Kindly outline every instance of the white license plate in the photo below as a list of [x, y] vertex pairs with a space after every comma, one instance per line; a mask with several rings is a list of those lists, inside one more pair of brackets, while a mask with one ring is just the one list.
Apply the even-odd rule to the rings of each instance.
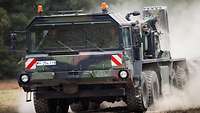
[[54, 60], [50, 61], [37, 61], [37, 66], [49, 66], [56, 65], [56, 61]]

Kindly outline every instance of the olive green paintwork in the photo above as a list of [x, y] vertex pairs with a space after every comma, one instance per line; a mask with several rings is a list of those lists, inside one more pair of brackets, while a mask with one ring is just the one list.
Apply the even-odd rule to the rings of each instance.
[[[124, 62], [123, 65], [119, 67], [115, 67], [111, 65], [111, 56], [114, 55], [120, 54], [123, 52], [121, 51], [108, 51], [104, 52], [83, 52], [76, 55], [56, 55], [43, 57], [39, 57], [36, 55], [32, 56], [30, 55], [26, 58], [27, 60], [30, 58], [35, 58], [38, 62], [45, 61], [56, 61], [56, 64], [54, 65], [49, 65], [37, 66], [36, 69], [32, 70], [31, 71], [31, 78], [32, 80], [37, 79], [71, 79], [90, 78], [95, 79], [93, 78], [106, 77], [114, 77], [113, 73], [116, 68], [120, 68], [117, 70], [124, 69], [125, 67]], [[26, 70], [29, 71], [31, 70]]]

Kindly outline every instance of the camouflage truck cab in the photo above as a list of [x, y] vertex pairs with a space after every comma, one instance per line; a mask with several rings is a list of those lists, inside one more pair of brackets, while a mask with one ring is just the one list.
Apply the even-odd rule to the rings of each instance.
[[44, 98], [48, 100], [66, 100], [68, 105], [72, 103], [82, 101], [83, 100], [96, 101], [100, 102], [104, 100], [113, 101], [120, 97], [124, 97], [126, 89], [132, 78], [133, 68], [129, 63], [133, 61], [131, 51], [130, 23], [125, 19], [112, 14], [71, 14], [69, 15], [39, 16], [34, 18], [33, 20], [27, 28], [27, 37], [28, 49], [25, 62], [25, 71], [22, 73], [20, 79], [27, 76], [28, 81], [19, 80], [19, 84], [23, 87], [26, 92], [35, 92], [36, 98]]
[[103, 9], [103, 13], [95, 14], [81, 14], [77, 13], [71, 14], [54, 15], [46, 16], [36, 16], [27, 27], [26, 31], [27, 39], [27, 53], [24, 64], [25, 68], [21, 75], [19, 77], [19, 85], [23, 88], [25, 92], [34, 92], [34, 101], [36, 113], [65, 113], [70, 105], [72, 110], [76, 112], [83, 111], [90, 109], [99, 109], [102, 102], [105, 101], [113, 102], [122, 100], [126, 102], [128, 111], [142, 112], [147, 110], [163, 92], [164, 86], [172, 85], [178, 88], [183, 88], [187, 78], [187, 71], [185, 59], [172, 59], [169, 50], [169, 33], [167, 13], [165, 7], [146, 7], [143, 11], [143, 24], [138, 21], [130, 22], [130, 15], [137, 16], [141, 14], [138, 12], [129, 13], [126, 18], [108, 12]]

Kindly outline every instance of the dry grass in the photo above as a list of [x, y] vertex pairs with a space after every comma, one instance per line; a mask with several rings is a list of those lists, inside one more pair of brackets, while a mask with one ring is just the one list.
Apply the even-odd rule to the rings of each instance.
[[17, 113], [17, 100], [19, 95], [19, 91], [20, 91], [17, 83], [15, 82], [17, 81], [11, 80], [7, 81], [0, 81], [0, 113]]
[[4, 81], [0, 80], [0, 90], [11, 89], [19, 89], [19, 86], [16, 80], [8, 80]]
[[0, 90], [0, 113], [18, 113], [16, 112], [17, 110], [17, 102], [19, 90], [15, 89], [14, 90], [12, 89], [8, 90]]

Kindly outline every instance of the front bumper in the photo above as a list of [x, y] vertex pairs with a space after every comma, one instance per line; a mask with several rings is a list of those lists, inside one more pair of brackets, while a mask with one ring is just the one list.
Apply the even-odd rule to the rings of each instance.
[[125, 89], [126, 88], [122, 88], [118, 89], [112, 89], [96, 90], [86, 90], [80, 91], [76, 93], [72, 94], [67, 94], [63, 92], [47, 91], [43, 91], [37, 92], [37, 95], [43, 98], [54, 99], [72, 99], [87, 98], [91, 99], [100, 98], [110, 98], [125, 97], [126, 94]]
[[[125, 91], [129, 84], [132, 84], [128, 81], [113, 81], [112, 78], [103, 78], [99, 79], [89, 80], [84, 79], [80, 80], [35, 80], [31, 81], [27, 84], [20, 84], [21, 87], [27, 92], [37, 92], [37, 95], [41, 96], [44, 98], [69, 98], [98, 98], [123, 97], [126, 95]], [[52, 89], [56, 89], [57, 90], [52, 90]]]
[[32, 91], [40, 87], [45, 87], [62, 86], [66, 86], [72, 84], [77, 86], [84, 85], [99, 85], [103, 84], [112, 85], [117, 85], [126, 84], [131, 81], [131, 76], [127, 76], [129, 77], [126, 79], [121, 79], [119, 76], [119, 74], [120, 70], [94, 70], [92, 71], [72, 71], [54, 72], [30, 72], [21, 74], [21, 75], [25, 74], [28, 75], [30, 80], [26, 83], [23, 83], [22, 80], [21, 81], [19, 77], [19, 85], [25, 89]]
[[24, 88], [29, 90], [30, 91], [34, 91], [38, 88], [42, 87], [46, 87], [63, 86], [74, 85], [74, 86], [91, 85], [91, 86], [94, 85], [112, 85], [117, 86], [121, 87], [120, 86], [124, 87], [128, 85], [129, 84], [131, 84], [131, 81], [127, 80], [123, 80], [119, 81], [114, 80], [112, 77], [106, 77], [106, 78], [90, 79], [77, 79], [65, 80], [59, 79], [43, 80], [32, 80], [28, 83], [24, 84], [20, 82], [19, 83], [20, 86]]

